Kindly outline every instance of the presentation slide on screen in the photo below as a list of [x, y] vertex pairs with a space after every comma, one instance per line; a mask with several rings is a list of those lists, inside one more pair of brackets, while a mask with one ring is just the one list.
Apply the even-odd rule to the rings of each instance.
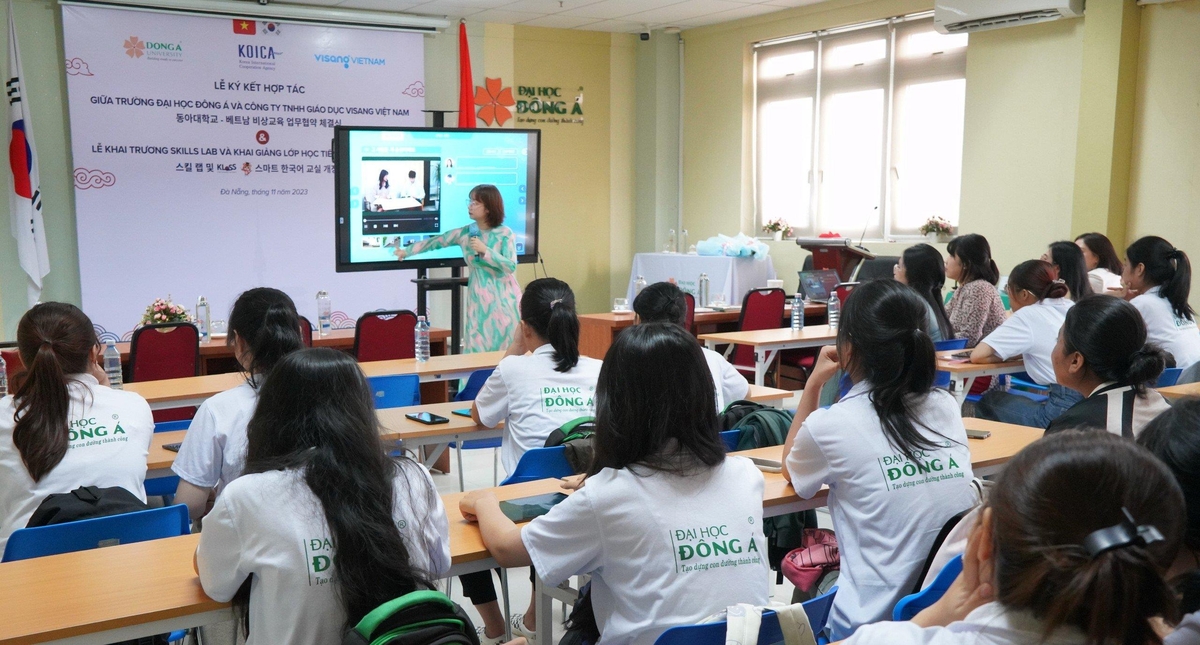
[[[519, 131], [355, 130], [348, 134], [348, 222], [343, 222], [351, 265], [394, 260], [394, 248], [472, 224], [467, 211], [472, 188], [483, 183], [497, 186], [503, 199], [505, 212], [504, 224], [514, 232], [517, 256], [525, 254], [535, 230], [537, 134]], [[413, 260], [462, 259], [462, 251], [458, 246], [409, 256]]]

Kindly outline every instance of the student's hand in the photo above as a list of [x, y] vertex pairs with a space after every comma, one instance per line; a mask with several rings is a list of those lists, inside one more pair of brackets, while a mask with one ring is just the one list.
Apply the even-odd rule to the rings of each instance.
[[514, 332], [514, 337], [506, 352], [506, 356], [521, 356], [527, 353], [528, 349], [526, 346], [523, 331], [523, 322], [518, 324], [517, 328]]
[[[963, 570], [946, 592], [937, 602], [914, 617], [914, 621], [924, 627], [935, 626], [946, 626], [953, 622], [962, 620], [975, 609], [994, 600], [995, 592], [993, 584], [994, 572], [991, 558], [982, 558], [983, 541], [991, 538], [985, 534], [984, 523], [980, 520], [972, 530], [963, 557]], [[985, 509], [983, 514], [988, 514], [991, 510]]]
[[103, 356], [99, 345], [93, 349], [92, 355], [88, 363], [88, 373], [97, 379], [98, 383], [102, 386], [111, 387], [111, 383], [106, 372], [100, 362]]
[[488, 251], [488, 247], [482, 242], [481, 238], [477, 237], [472, 237], [469, 241], [469, 246], [472, 251], [479, 255], [486, 255]]
[[459, 509], [464, 518], [469, 522], [477, 522], [478, 520], [476, 511], [477, 507], [484, 503], [498, 504], [494, 494], [491, 490], [487, 489], [468, 492], [460, 501]]
[[407, 253], [407, 249], [402, 247], [395, 247], [394, 254], [398, 260], [402, 261], [406, 259]]
[[564, 477], [560, 479], [560, 487], [565, 490], [571, 491], [575, 491], [584, 487], [587, 474], [580, 474]]
[[839, 358], [836, 346], [824, 346], [821, 350], [808, 381], [810, 383], [821, 385], [830, 380], [836, 373], [839, 368]]

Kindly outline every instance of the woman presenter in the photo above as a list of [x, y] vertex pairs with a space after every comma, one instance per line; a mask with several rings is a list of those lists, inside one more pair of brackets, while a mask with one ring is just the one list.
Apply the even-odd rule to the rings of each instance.
[[502, 225], [504, 218], [503, 199], [494, 185], [478, 185], [470, 191], [469, 212], [471, 224], [395, 250], [396, 257], [401, 261], [409, 256], [452, 246], [460, 246], [470, 271], [467, 289], [464, 353], [505, 350], [510, 344], [519, 319], [520, 287], [515, 275], [517, 264], [513, 231]]

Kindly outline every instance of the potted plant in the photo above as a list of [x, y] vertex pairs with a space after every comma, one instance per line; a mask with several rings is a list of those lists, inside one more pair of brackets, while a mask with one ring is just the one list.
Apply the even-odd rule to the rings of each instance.
[[763, 227], [763, 231], [772, 234], [775, 241], [780, 241], [786, 237], [791, 237], [792, 233], [792, 229], [788, 223], [782, 217], [768, 221]]
[[927, 237], [931, 243], [947, 242], [954, 236], [954, 227], [947, 221], [939, 217], [931, 217], [919, 228], [919, 232]]
[[153, 301], [146, 309], [141, 320], [141, 325], [157, 324], [177, 322], [191, 322], [191, 317], [183, 306], [173, 303], [169, 297], [165, 300], [160, 298]]

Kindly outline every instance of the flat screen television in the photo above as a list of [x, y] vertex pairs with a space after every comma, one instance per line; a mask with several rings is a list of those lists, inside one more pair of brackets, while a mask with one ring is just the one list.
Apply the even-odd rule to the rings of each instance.
[[394, 248], [472, 224], [467, 212], [471, 188], [485, 183], [498, 187], [506, 210], [503, 225], [513, 230], [518, 263], [536, 262], [538, 250], [540, 130], [338, 126], [334, 130], [333, 153], [335, 168], [337, 272], [465, 266], [462, 250], [458, 245], [411, 256], [400, 263], [394, 257]]

